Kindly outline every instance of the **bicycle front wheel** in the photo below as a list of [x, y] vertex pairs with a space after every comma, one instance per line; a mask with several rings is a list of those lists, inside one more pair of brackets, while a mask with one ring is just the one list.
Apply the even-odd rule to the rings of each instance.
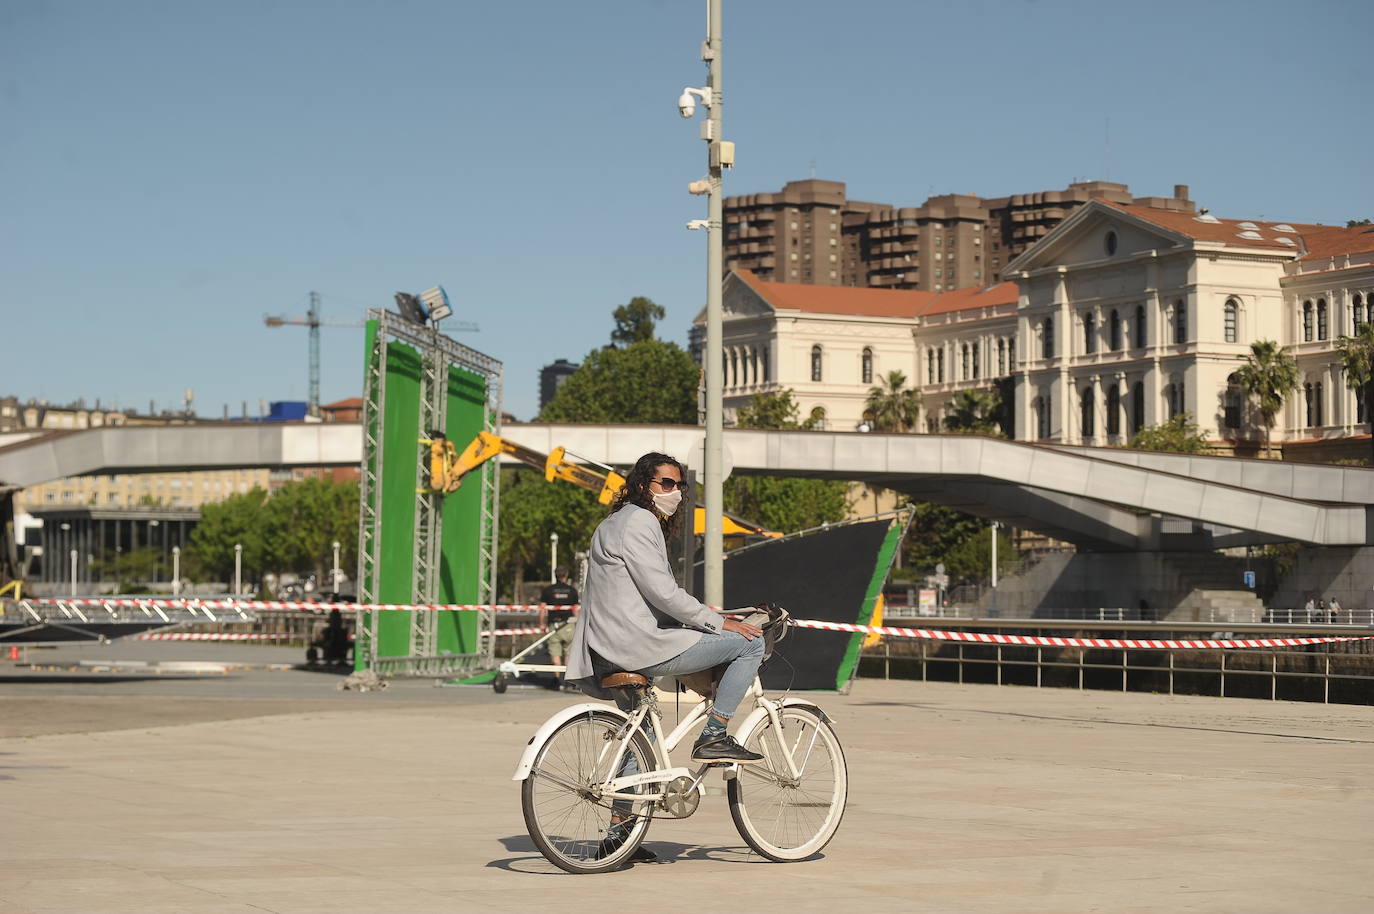
[[780, 862], [800, 861], [816, 855], [828, 844], [840, 825], [847, 798], [847, 768], [841, 745], [832, 728], [814, 709], [792, 705], [779, 709], [780, 729], [766, 716], [754, 728], [738, 737], [744, 746], [765, 756], [764, 762], [740, 766], [737, 776], [727, 783], [730, 812], [740, 834], [752, 849], [766, 858]]
[[[617, 747], [614, 738], [624, 724], [624, 718], [605, 711], [592, 711], [567, 721], [549, 737], [538, 752], [528, 777], [522, 782], [522, 808], [529, 835], [544, 856], [565, 871], [578, 874], [606, 872], [622, 866], [641, 844], [649, 823], [651, 802], [601, 800], [595, 790], [606, 777]], [[643, 732], [636, 732], [621, 757], [632, 762], [638, 772], [656, 768], [653, 754]], [[611, 817], [624, 820], [618, 828], [611, 829]], [[621, 764], [618, 773], [628, 773], [628, 768]]]

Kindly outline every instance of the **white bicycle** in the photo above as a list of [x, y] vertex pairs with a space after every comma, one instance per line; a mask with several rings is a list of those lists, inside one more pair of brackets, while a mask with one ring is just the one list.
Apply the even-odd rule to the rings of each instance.
[[[703, 725], [711, 702], [702, 701], [665, 737], [656, 691], [642, 674], [619, 672], [602, 679], [603, 688], [631, 688], [636, 699], [632, 713], [590, 702], [565, 708], [545, 722], [528, 743], [513, 779], [522, 782], [522, 808], [530, 837], [546, 858], [567, 872], [578, 874], [605, 872], [619, 868], [638, 850], [654, 817], [685, 818], [696, 812], [704, 792], [703, 782], [711, 767], [721, 769], [733, 822], [746, 843], [759, 855], [778, 862], [802, 861], [820, 852], [837, 832], [847, 799], [847, 768], [841, 745], [826, 714], [809, 700], [790, 696], [770, 700], [756, 679], [746, 698], [747, 714], [736, 729], [736, 738], [747, 748], [764, 756], [762, 763], [699, 763], [693, 768], [673, 766], [669, 753]], [[619, 830], [616, 841], [608, 841], [613, 818]]]

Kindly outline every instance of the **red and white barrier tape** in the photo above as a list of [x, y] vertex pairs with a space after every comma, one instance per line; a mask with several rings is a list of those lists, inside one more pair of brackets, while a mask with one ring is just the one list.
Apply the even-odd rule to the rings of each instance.
[[133, 636], [133, 640], [161, 641], [250, 641], [283, 640], [302, 637], [285, 633], [241, 633], [223, 632], [213, 633], [191, 632], [168, 632], [166, 633], [145, 633]]
[[1346, 636], [1302, 638], [1201, 640], [1109, 639], [1030, 636], [860, 625], [811, 620], [792, 620], [797, 627], [834, 631], [874, 634], [916, 639], [1030, 646], [1130, 649], [1222, 649], [1296, 646], [1367, 640], [1372, 640], [1369, 636]]
[[[1120, 649], [1229, 649], [1300, 646], [1370, 640], [1372, 636], [1346, 636], [1264, 639], [1188, 640], [1063, 638], [904, 628], [794, 619], [792, 624], [802, 628], [928, 640], [1050, 647], [1074, 647]], [[77, 605], [111, 607], [262, 610], [427, 611], [476, 611], [527, 612], [545, 609], [570, 610], [577, 606], [544, 604], [377, 604], [175, 599], [79, 598], [65, 599], [46, 598], [21, 601], [41, 605]], [[492, 634], [540, 634], [540, 628], [498, 630]], [[225, 640], [259, 640], [246, 638]]]

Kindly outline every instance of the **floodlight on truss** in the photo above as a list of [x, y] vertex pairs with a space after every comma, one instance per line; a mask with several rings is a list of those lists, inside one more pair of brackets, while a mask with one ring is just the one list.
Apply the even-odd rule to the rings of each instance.
[[416, 296], [410, 293], [398, 292], [393, 296], [402, 317], [409, 322], [422, 326], [427, 323], [429, 316], [425, 308]]
[[430, 320], [435, 323], [448, 317], [453, 313], [449, 298], [442, 286], [436, 286], [421, 293], [420, 300], [428, 311]]

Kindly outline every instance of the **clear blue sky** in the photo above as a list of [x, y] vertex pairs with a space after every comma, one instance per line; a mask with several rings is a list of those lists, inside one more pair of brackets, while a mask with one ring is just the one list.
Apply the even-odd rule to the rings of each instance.
[[[364, 307], [390, 304], [392, 292], [444, 284], [461, 316], [482, 328], [458, 338], [506, 363], [506, 408], [524, 420], [536, 412], [538, 367], [561, 356], [574, 360], [607, 340], [613, 306], [645, 294], [669, 309], [659, 335], [680, 342], [704, 298], [705, 238], [682, 227], [705, 208], [684, 186], [704, 172], [705, 146], [674, 106], [683, 85], [703, 85], [704, 0], [537, 0], [477, 3], [452, 0], [5, 0], [0, 9], [0, 394], [171, 407], [190, 386], [202, 416], [307, 394], [305, 329], [264, 329], [263, 314], [304, 315], [309, 290], [323, 292], [326, 319], [361, 319]], [[765, 192], [807, 175], [847, 182], [852, 198], [916, 206], [930, 193], [1008, 194], [1099, 178], [1127, 182], [1137, 194], [1169, 195], [1178, 182], [1218, 215], [1333, 223], [1374, 215], [1374, 127], [1368, 91], [1374, 4], [1362, 2], [1179, 2], [726, 0], [726, 136], [738, 143], [739, 166], [727, 176], [727, 194]], [[361, 330], [323, 331], [323, 400], [360, 394]]]

